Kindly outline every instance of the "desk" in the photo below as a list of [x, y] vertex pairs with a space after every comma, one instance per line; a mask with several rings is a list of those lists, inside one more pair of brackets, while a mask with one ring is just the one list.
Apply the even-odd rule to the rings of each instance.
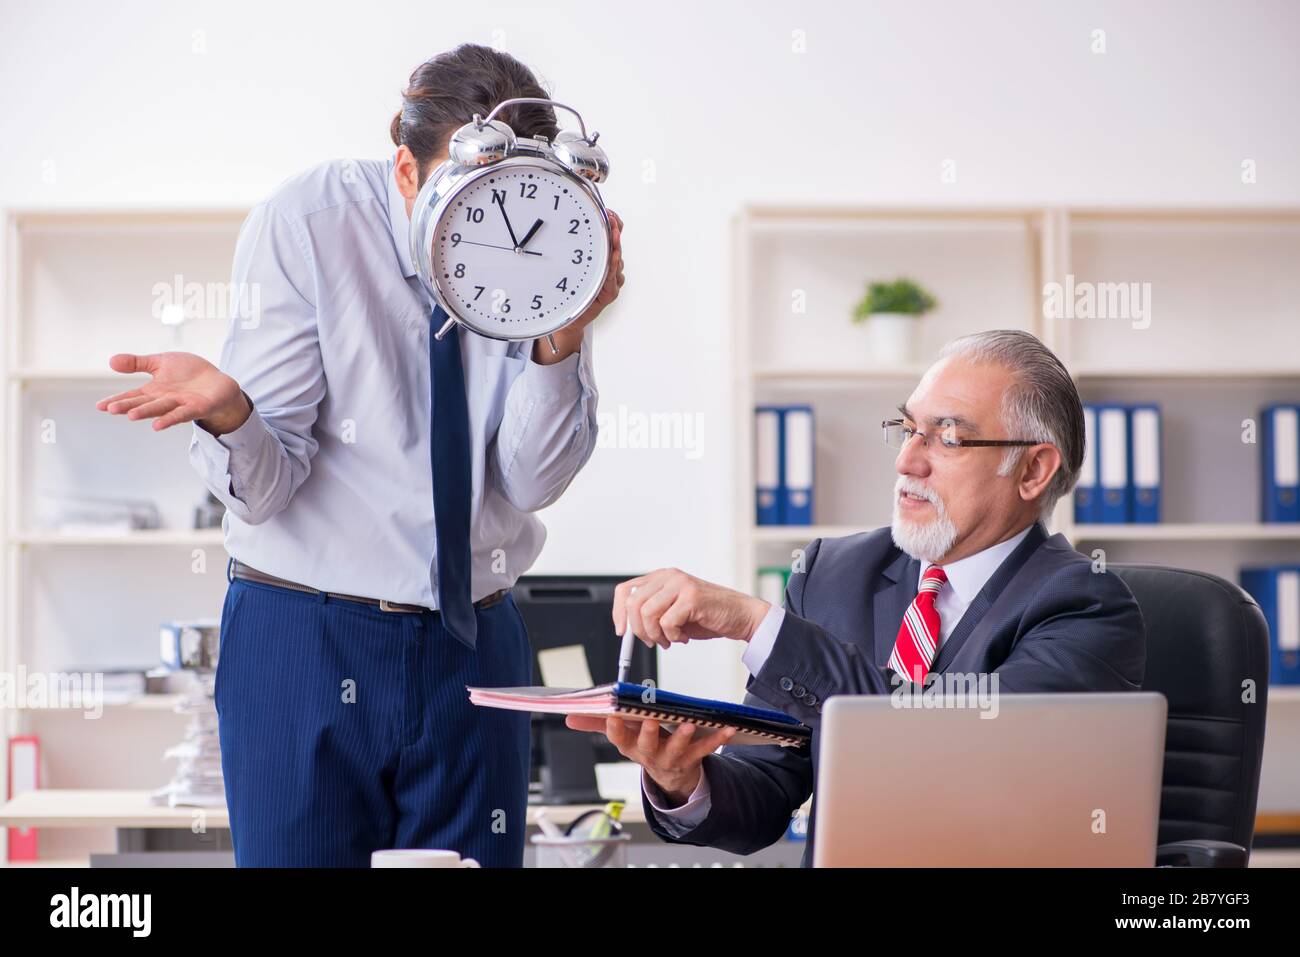
[[[90, 866], [233, 866], [227, 808], [168, 807], [150, 804], [148, 790], [79, 790], [41, 789], [21, 794], [0, 807], [0, 826], [49, 828], [110, 827], [116, 830], [117, 853], [91, 855]], [[643, 808], [639, 801], [628, 804], [622, 817], [634, 842], [628, 857], [636, 865], [714, 866], [740, 863], [746, 866], [798, 866], [804, 844], [784, 841], [760, 854], [742, 857], [718, 850], [662, 843], [646, 826]], [[604, 805], [545, 806], [545, 811], [557, 825], [565, 826], [583, 813]], [[528, 806], [527, 825], [535, 829], [540, 805]], [[531, 860], [531, 847], [525, 852]]]
[[[148, 790], [81, 790], [42, 789], [27, 792], [0, 806], [0, 827], [113, 827], [120, 830], [171, 829], [190, 829], [199, 819], [207, 829], [229, 829], [227, 808], [172, 807], [151, 804]], [[558, 824], [566, 825], [583, 813], [604, 805], [589, 804], [546, 807], [548, 816]], [[638, 803], [624, 808], [622, 820], [632, 824], [645, 824], [643, 807]], [[536, 826], [537, 814], [543, 806], [529, 805], [527, 815], [528, 826]]]
[[[149, 804], [149, 791], [119, 790], [70, 790], [49, 789], [27, 792], [0, 806], [0, 827], [111, 827], [117, 830], [118, 853], [109, 855], [92, 854], [92, 866], [233, 866], [226, 808], [174, 808]], [[783, 841], [746, 858], [716, 850], [661, 843], [645, 826], [643, 807], [636, 802], [626, 807], [623, 816], [634, 838], [629, 857], [636, 866], [708, 866], [740, 864], [744, 866], [798, 866], [804, 845]], [[1252, 866], [1300, 867], [1300, 851], [1256, 849], [1252, 854]], [[1262, 813], [1257, 824], [1258, 832], [1300, 830], [1300, 815]], [[547, 807], [548, 816], [562, 826], [598, 804]], [[87, 866], [87, 860], [34, 861], [16, 866]], [[528, 806], [528, 827], [536, 827], [537, 805]], [[194, 834], [192, 829], [197, 821], [206, 829], [207, 835]], [[170, 855], [160, 862], [158, 854]]]

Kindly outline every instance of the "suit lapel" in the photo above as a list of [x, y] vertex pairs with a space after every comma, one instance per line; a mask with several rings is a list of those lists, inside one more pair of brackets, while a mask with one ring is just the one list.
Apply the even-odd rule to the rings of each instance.
[[1002, 592], [1020, 570], [1028, 559], [1048, 537], [1042, 522], [1037, 522], [1013, 552], [1004, 560], [969, 606], [957, 626], [940, 648], [931, 670], [935, 673], [944, 671], [965, 642], [973, 637], [977, 638], [994, 626], [994, 618], [988, 613]]
[[920, 563], [900, 551], [895, 559], [881, 571], [880, 589], [875, 594], [873, 600], [874, 621], [875, 663], [882, 668], [888, 664], [906, 609], [917, 594]]

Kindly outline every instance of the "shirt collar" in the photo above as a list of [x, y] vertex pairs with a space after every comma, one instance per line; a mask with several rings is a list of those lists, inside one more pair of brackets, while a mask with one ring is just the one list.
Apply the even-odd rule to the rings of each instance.
[[390, 159], [386, 168], [386, 175], [388, 194], [388, 207], [391, 230], [399, 262], [405, 277], [413, 277], [417, 274], [410, 253], [410, 220], [405, 208], [405, 199], [397, 188], [394, 175], [394, 160]]
[[[968, 605], [980, 592], [996, 570], [1028, 534], [1033, 525], [1031, 524], [1017, 534], [1006, 540], [960, 560], [943, 565], [948, 582], [957, 598]], [[932, 562], [922, 561], [920, 574], [922, 578]]]

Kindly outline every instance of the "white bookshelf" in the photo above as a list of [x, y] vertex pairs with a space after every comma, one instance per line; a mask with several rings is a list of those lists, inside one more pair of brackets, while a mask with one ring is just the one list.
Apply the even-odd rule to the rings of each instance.
[[[0, 525], [4, 540], [0, 667], [12, 675], [21, 665], [31, 672], [91, 671], [156, 664], [159, 623], [174, 618], [218, 617], [224, 592], [226, 558], [220, 529], [193, 529], [191, 515], [206, 491], [187, 459], [188, 425], [156, 433], [146, 423], [108, 416], [93, 407], [98, 399], [147, 380], [147, 375], [121, 376], [107, 367], [113, 352], [192, 351], [215, 361], [225, 335], [228, 311], [220, 300], [229, 280], [234, 243], [247, 209], [88, 208], [84, 209], [12, 209], [4, 212], [4, 334], [0, 364], [4, 371], [0, 418], [4, 423], [4, 467], [0, 479]], [[157, 745], [180, 735], [185, 719], [171, 713], [174, 695], [106, 707], [97, 722], [64, 711], [24, 708], [0, 713], [4, 734], [35, 733], [43, 740], [45, 787], [158, 787], [172, 772]], [[129, 532], [63, 531], [38, 522], [44, 494], [73, 494], [152, 500], [160, 512], [161, 528]], [[159, 306], [178, 290], [187, 318], [180, 327], [163, 324]], [[52, 834], [43, 855], [84, 849], [58, 842], [85, 836]], [[7, 786], [0, 761], [0, 795]], [[146, 732], [140, 721], [161, 722]]]
[[[1300, 561], [1300, 527], [1259, 523], [1259, 448], [1241, 443], [1241, 423], [1269, 402], [1300, 400], [1300, 209], [828, 208], [750, 206], [733, 223], [736, 580], [752, 591], [758, 568], [790, 565], [792, 553], [818, 537], [836, 537], [887, 525], [890, 520], [894, 454], [879, 438], [879, 423], [906, 399], [943, 341], [986, 328], [1025, 328], [1042, 338], [1070, 368], [1085, 401], [1159, 402], [1164, 419], [1163, 523], [1155, 525], [1075, 525], [1072, 499], [1062, 500], [1050, 524], [1084, 552], [1103, 549], [1109, 562], [1141, 561], [1206, 570], [1235, 582], [1241, 564]], [[810, 526], [757, 526], [754, 519], [753, 408], [767, 402], [811, 403], [816, 417], [814, 523]], [[883, 367], [867, 353], [867, 333], [849, 320], [867, 282], [909, 275], [935, 294], [940, 307], [921, 320], [917, 356], [900, 367]], [[1065, 319], [1044, 315], [1043, 287], [1072, 275], [1077, 282], [1150, 282], [1150, 326], [1144, 330], [1122, 319]], [[1260, 811], [1300, 809], [1300, 689], [1271, 689], [1268, 745]], [[793, 290], [802, 290], [807, 313], [793, 312]]]

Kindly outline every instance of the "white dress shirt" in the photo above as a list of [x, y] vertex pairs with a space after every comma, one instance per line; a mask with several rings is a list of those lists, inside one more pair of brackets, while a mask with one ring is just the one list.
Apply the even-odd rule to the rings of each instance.
[[[961, 620], [969, 606], [998, 568], [1028, 534], [1032, 524], [1014, 536], [970, 556], [942, 566], [947, 575], [947, 582], [938, 592], [935, 605], [940, 617], [940, 631], [936, 653]], [[707, 815], [710, 805], [707, 775], [702, 772], [700, 781], [686, 802], [675, 808], [660, 807], [667, 800], [662, 792], [642, 770], [643, 787], [657, 817], [674, 836], [679, 836], [702, 822]], [[784, 608], [773, 605], [751, 638], [742, 656], [742, 661], [751, 674], [757, 675], [770, 655], [785, 615]], [[917, 582], [918, 591], [925, 572], [933, 563], [922, 560]]]
[[[255, 411], [239, 429], [218, 437], [194, 425], [190, 461], [227, 509], [223, 525], [228, 553], [258, 570], [315, 588], [437, 608], [437, 592], [430, 442], [430, 307], [410, 258], [406, 204], [393, 181], [393, 161], [339, 160], [323, 164], [287, 181], [251, 212], [239, 232], [231, 285], [239, 295], [219, 364], [250, 396]], [[546, 533], [534, 512], [557, 499], [596, 447], [596, 399], [589, 326], [579, 352], [547, 367], [531, 360], [532, 342], [497, 341], [460, 329], [472, 444], [471, 590], [474, 601], [512, 584], [536, 560]]]

